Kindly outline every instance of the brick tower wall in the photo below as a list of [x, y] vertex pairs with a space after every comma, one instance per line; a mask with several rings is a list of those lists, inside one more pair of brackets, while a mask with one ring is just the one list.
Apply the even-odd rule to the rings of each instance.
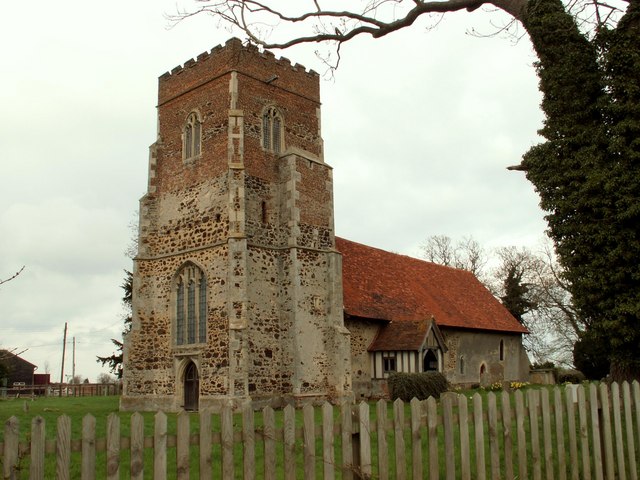
[[[319, 75], [234, 39], [159, 77], [157, 142], [150, 148], [148, 189], [140, 204], [139, 249], [134, 268], [134, 302], [132, 330], [125, 340], [125, 388], [121, 408], [180, 410], [184, 394], [181, 385], [185, 362], [193, 361], [198, 369], [200, 408], [248, 398], [277, 401], [293, 397], [326, 398], [346, 393], [350, 389], [348, 335], [342, 324], [342, 305], [340, 259], [334, 248], [332, 170], [324, 163], [320, 127]], [[207, 278], [207, 335], [205, 344], [176, 345], [174, 323], [176, 273], [187, 261], [199, 267]], [[262, 113], [271, 105], [282, 115], [284, 151], [279, 155], [261, 148]], [[196, 111], [202, 122], [201, 153], [196, 159], [183, 160], [182, 134], [186, 117]]]

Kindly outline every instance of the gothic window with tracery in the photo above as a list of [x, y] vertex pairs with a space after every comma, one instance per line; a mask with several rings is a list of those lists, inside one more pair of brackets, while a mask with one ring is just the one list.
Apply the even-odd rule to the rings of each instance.
[[264, 111], [262, 119], [262, 145], [264, 149], [276, 153], [280, 153], [282, 150], [283, 121], [281, 116], [275, 107], [269, 107]]
[[196, 112], [189, 113], [189, 115], [185, 124], [183, 134], [183, 152], [184, 160], [188, 160], [199, 156], [201, 151], [201, 122]]
[[201, 269], [190, 263], [182, 267], [178, 274], [176, 284], [175, 341], [177, 345], [193, 344], [206, 342], [207, 301], [206, 296], [207, 285], [205, 276]]

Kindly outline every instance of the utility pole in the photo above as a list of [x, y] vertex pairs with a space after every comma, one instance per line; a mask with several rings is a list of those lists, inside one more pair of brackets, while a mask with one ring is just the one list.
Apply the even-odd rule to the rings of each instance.
[[60, 397], [62, 397], [62, 385], [64, 381], [64, 368], [65, 358], [66, 348], [67, 326], [67, 322], [65, 322], [63, 340], [62, 361], [61, 366], [60, 387]]
[[72, 364], [72, 382], [76, 381], [75, 380], [75, 376], [76, 358], [76, 340], [74, 335], [73, 340], [73, 345]]

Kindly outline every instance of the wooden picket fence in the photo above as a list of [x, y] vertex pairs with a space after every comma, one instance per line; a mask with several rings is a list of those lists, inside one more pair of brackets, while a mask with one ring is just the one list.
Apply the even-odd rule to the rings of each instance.
[[[546, 389], [466, 395], [447, 392], [438, 402], [432, 398], [425, 401], [361, 403], [357, 405], [343, 404], [337, 408], [327, 403], [318, 408], [308, 405], [297, 411], [291, 406], [277, 412], [268, 407], [256, 413], [249, 403], [236, 416], [229, 407], [216, 414], [206, 411], [195, 414], [181, 413], [176, 416], [175, 434], [169, 434], [167, 416], [161, 412], [154, 414], [152, 435], [145, 436], [144, 417], [136, 412], [130, 416], [129, 436], [121, 436], [121, 416], [113, 412], [106, 420], [106, 438], [96, 438], [96, 420], [91, 414], [83, 418], [81, 438], [72, 439], [70, 418], [64, 415], [58, 418], [55, 439], [45, 439], [45, 425], [42, 417], [33, 418], [28, 441], [20, 441], [20, 427], [15, 416], [6, 421], [3, 440], [0, 444], [4, 479], [97, 478], [212, 479], [338, 478], [487, 479], [637, 479], [640, 430], [640, 385], [617, 383]], [[190, 430], [194, 414], [199, 422], [197, 433]]]

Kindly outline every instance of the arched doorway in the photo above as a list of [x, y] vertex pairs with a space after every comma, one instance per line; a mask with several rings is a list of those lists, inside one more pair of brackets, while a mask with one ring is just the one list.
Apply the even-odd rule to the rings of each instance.
[[488, 374], [487, 367], [485, 363], [482, 363], [480, 367], [480, 384], [481, 386], [485, 386], [489, 385], [490, 381], [490, 378]]
[[187, 365], [184, 372], [184, 409], [188, 411], [198, 411], [199, 395], [199, 378], [196, 365], [191, 360]]
[[434, 371], [438, 371], [438, 360], [437, 355], [435, 351], [431, 349], [426, 351], [423, 361], [423, 372]]

